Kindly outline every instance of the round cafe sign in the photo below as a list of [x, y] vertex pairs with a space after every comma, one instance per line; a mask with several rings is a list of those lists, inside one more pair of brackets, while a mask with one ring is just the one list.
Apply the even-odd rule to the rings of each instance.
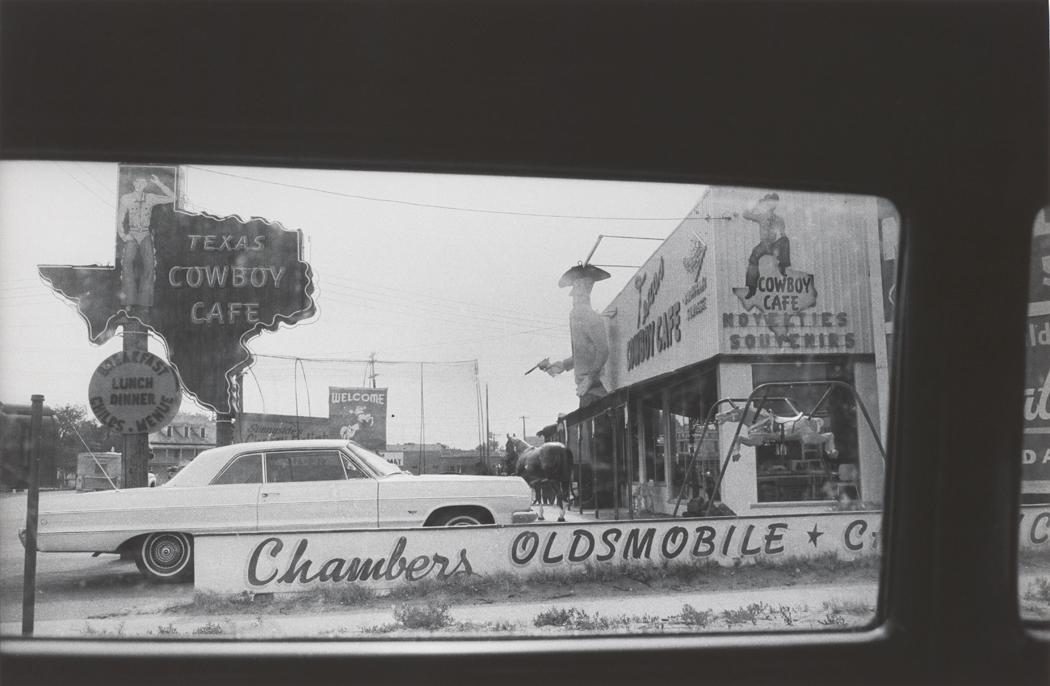
[[172, 367], [164, 360], [146, 351], [122, 351], [114, 354], [105, 359], [94, 372], [89, 384], [90, 407], [100, 422], [112, 430], [125, 434], [157, 432], [173, 420], [178, 410], [181, 400], [181, 393], [178, 380]]

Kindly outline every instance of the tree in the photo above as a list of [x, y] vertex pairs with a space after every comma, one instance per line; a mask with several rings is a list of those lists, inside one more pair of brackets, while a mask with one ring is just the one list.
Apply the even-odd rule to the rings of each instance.
[[99, 424], [83, 405], [67, 404], [54, 408], [58, 434], [58, 441], [55, 458], [55, 465], [57, 469], [75, 472], [77, 465], [77, 454], [89, 450], [93, 452], [105, 452], [114, 449], [119, 450], [122, 445], [122, 436]]

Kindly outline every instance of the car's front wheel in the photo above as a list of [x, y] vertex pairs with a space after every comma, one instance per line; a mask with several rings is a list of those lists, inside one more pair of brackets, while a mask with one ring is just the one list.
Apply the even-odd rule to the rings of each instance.
[[136, 564], [141, 572], [149, 579], [159, 582], [172, 582], [181, 581], [189, 577], [193, 570], [192, 560], [193, 552], [192, 539], [187, 534], [170, 532], [151, 533], [143, 539], [135, 557]]

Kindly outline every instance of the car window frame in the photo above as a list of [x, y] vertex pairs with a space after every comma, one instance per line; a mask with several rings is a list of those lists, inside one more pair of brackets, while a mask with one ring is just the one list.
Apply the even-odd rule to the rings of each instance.
[[227, 462], [207, 484], [209, 486], [242, 485], [249, 485], [256, 482], [250, 482], [226, 484], [216, 482], [231, 469], [236, 462], [243, 458], [250, 457], [254, 455], [260, 457], [260, 478], [259, 485], [265, 483], [265, 461], [262, 459], [263, 453], [254, 451], [235, 455]]
[[[369, 470], [365, 469], [366, 465], [362, 465], [360, 460], [355, 459], [354, 455], [341, 448], [336, 450], [339, 453], [347, 480], [352, 481], [363, 479], [377, 480], [379, 476]], [[362, 476], [350, 478], [350, 472], [351, 468]]]
[[[204, 20], [225, 19], [234, 30], [245, 13], [189, 6], [156, 22], [161, 45], [171, 29], [199, 28], [201, 41], [218, 59], [235, 60], [255, 79], [233, 84], [209, 61], [219, 86], [188, 89], [192, 63], [165, 76], [163, 91], [146, 91], [135, 98], [149, 123], [118, 116], [124, 99], [93, 81], [101, 112], [56, 92], [49, 99], [5, 97], [33, 113], [4, 123], [3, 155], [31, 159], [181, 160], [439, 172], [447, 171], [751, 185], [882, 195], [895, 203], [902, 216], [899, 291], [891, 403], [885, 527], [889, 548], [884, 560], [877, 628], [859, 633], [712, 636], [654, 641], [639, 639], [465, 643], [452, 640], [415, 645], [312, 643], [218, 645], [205, 643], [11, 641], [4, 647], [6, 676], [62, 684], [69, 677], [176, 683], [189, 663], [216, 681], [233, 672], [275, 682], [275, 674], [305, 681], [352, 670], [359, 682], [418, 683], [420, 673], [489, 684], [510, 674], [521, 681], [639, 683], [653, 679], [780, 683], [794, 678], [809, 683], [970, 682], [1029, 683], [1046, 676], [1047, 632], [1018, 624], [1016, 574], [1020, 436], [1021, 336], [1026, 288], [1021, 275], [989, 268], [995, 261], [1025, 272], [1032, 215], [1046, 203], [1046, 3], [939, 2], [877, 3], [789, 2], [780, 11], [771, 3], [649, 2], [673, 13], [666, 20], [639, 12], [633, 3], [605, 4], [605, 15], [580, 16], [597, 3], [568, 2], [539, 15], [549, 28], [528, 37], [534, 46], [581, 25], [579, 52], [589, 57], [574, 70], [532, 54], [519, 55], [527, 80], [506, 79], [498, 61], [451, 63], [461, 68], [454, 83], [433, 78], [432, 65], [375, 50], [367, 21], [338, 43], [339, 64], [353, 65], [346, 42], [373, 59], [361, 81], [349, 66], [344, 97], [356, 107], [383, 86], [383, 100], [396, 106], [430, 97], [444, 106], [429, 108], [427, 126], [414, 127], [407, 105], [387, 124], [335, 108], [340, 127], [324, 119], [326, 89], [291, 88], [297, 99], [272, 103], [262, 86], [301, 78], [298, 69], [264, 76], [251, 71], [270, 62], [240, 59], [244, 44], [236, 32], [220, 34]], [[48, 90], [48, 60], [27, 48], [48, 45], [66, 3], [50, 3], [53, 14], [10, 1], [23, 21], [5, 24], [5, 55], [4, 64], [32, 65], [33, 76], [3, 80], [5, 95]], [[395, 3], [408, 17], [369, 1], [360, 3], [380, 28], [396, 26], [415, 41], [437, 36], [446, 47], [478, 40], [480, 3], [452, 0], [425, 24], [415, 15], [421, 3]], [[746, 90], [782, 83], [735, 83], [718, 65], [711, 68], [723, 33], [746, 40], [730, 55], [747, 66], [812, 64], [782, 108], [746, 110]], [[977, 340], [991, 355], [973, 375], [972, 386], [1002, 401], [987, 408], [985, 435], [951, 436], [943, 400], [966, 390], [948, 374], [972, 366]], [[641, 48], [666, 62], [662, 72], [616, 62], [612, 77], [596, 86], [587, 65], [632, 46], [606, 30], [626, 15], [651, 37]], [[266, 96], [266, 107], [228, 108], [241, 126], [230, 126], [217, 106], [206, 124], [192, 117], [180, 128], [165, 112], [191, 113], [164, 99], [190, 91], [203, 103], [249, 96], [251, 87]], [[324, 66], [323, 16], [295, 42], [282, 15], [252, 9], [256, 20], [301, 51], [304, 65]], [[841, 7], [855, 12], [844, 25], [864, 53], [828, 58], [825, 14]], [[950, 319], [1018, 323], [1017, 345], [1003, 332], [970, 331], [974, 340], [963, 340]], [[120, 13], [79, 13], [74, 18], [85, 37], [121, 24]], [[114, 83], [128, 59], [124, 50], [116, 62], [79, 52], [75, 63], [97, 60]], [[978, 292], [945, 270], [943, 260], [968, 267], [985, 288]], [[942, 309], [945, 284], [957, 286], [976, 306]], [[690, 29], [690, 7], [710, 8], [712, 21]], [[530, 84], [541, 83], [547, 94], [540, 110], [527, 98]], [[301, 114], [294, 132], [282, 127], [281, 108]], [[1038, 69], [1003, 72], [1029, 56], [1040, 61]], [[513, 110], [504, 110], [506, 81], [520, 94]], [[952, 458], [965, 460], [966, 475], [939, 469]], [[689, 98], [691, 92], [708, 95], [706, 119]], [[808, 118], [817, 105], [835, 114], [834, 123]], [[971, 235], [997, 245], [955, 245]], [[482, 91], [487, 109], [466, 109]], [[1029, 154], [1010, 140], [1013, 135], [1038, 151]], [[971, 38], [974, 32], [997, 39], [992, 45]], [[59, 45], [92, 46], [78, 36]]]

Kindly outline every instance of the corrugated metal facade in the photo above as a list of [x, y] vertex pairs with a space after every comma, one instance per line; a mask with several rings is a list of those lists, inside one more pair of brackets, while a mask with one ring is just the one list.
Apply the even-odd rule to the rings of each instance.
[[606, 368], [606, 386], [612, 391], [720, 354], [778, 356], [782, 355], [874, 354], [873, 297], [882, 299], [879, 255], [870, 255], [871, 236], [878, 236], [878, 201], [871, 197], [778, 192], [774, 212], [790, 250], [790, 265], [780, 273], [771, 257], [761, 261], [758, 290], [748, 297], [748, 264], [760, 241], [759, 223], [744, 217], [769, 191], [757, 189], [711, 188], [605, 310], [611, 355]]

